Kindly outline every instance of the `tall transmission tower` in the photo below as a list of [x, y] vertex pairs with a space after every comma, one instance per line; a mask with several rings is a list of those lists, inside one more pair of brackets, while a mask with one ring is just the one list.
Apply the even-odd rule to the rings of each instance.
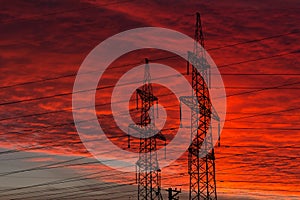
[[[187, 74], [189, 74], [190, 63], [192, 63], [192, 96], [184, 96], [180, 97], [180, 101], [186, 105], [191, 109], [191, 144], [188, 150], [188, 172], [190, 177], [189, 192], [189, 200], [198, 200], [202, 199], [209, 200], [217, 200], [215, 169], [215, 158], [213, 146], [212, 133], [208, 131], [213, 119], [219, 122], [219, 117], [212, 106], [209, 95], [210, 79], [210, 67], [206, 59], [204, 47], [204, 40], [201, 21], [199, 12], [196, 14], [195, 37], [194, 49], [193, 52], [188, 52]], [[213, 149], [209, 152], [207, 151], [211, 148]], [[200, 148], [203, 146], [204, 150]]]
[[137, 98], [137, 110], [138, 108], [139, 96], [141, 100], [141, 111], [140, 122], [136, 124], [130, 124], [128, 127], [138, 132], [144, 136], [144, 138], [140, 138], [139, 151], [139, 159], [136, 164], [138, 171], [137, 179], [138, 187], [138, 200], [162, 200], [161, 187], [161, 171], [158, 164], [157, 155], [156, 149], [157, 139], [164, 141], [166, 141], [166, 139], [162, 133], [155, 127], [154, 106], [154, 102], [158, 103], [158, 98], [153, 94], [153, 90], [151, 82], [151, 77], [149, 67], [149, 60], [145, 58], [145, 64], [144, 79], [142, 88], [136, 90]]

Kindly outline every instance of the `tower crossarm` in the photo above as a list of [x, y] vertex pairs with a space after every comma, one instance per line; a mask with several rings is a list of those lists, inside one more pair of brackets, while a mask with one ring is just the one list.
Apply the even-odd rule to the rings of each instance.
[[206, 58], [205, 57], [199, 58], [199, 56], [194, 53], [190, 51], [188, 51], [188, 60], [194, 67], [200, 71], [206, 70], [210, 68], [210, 66]]
[[130, 124], [129, 127], [130, 128], [134, 130], [139, 132], [140, 133], [145, 136], [150, 135], [154, 135], [152, 136], [160, 140], [165, 141], [166, 141], [166, 137], [153, 125], [152, 124], [148, 124], [148, 126], [143, 126], [136, 124]]
[[201, 113], [202, 115], [206, 115], [207, 117], [211, 117], [213, 119], [217, 121], [221, 121], [220, 120], [219, 116], [214, 107], [211, 103], [212, 102], [208, 102], [210, 103], [210, 108], [208, 108], [202, 104], [198, 103], [197, 102], [197, 97], [193, 96], [182, 96], [178, 99], [180, 99], [180, 101], [190, 108], [192, 111]]

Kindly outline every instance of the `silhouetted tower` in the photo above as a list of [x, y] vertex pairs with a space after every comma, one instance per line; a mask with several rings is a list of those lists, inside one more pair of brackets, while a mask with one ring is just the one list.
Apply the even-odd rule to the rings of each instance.
[[[206, 59], [204, 47], [204, 40], [201, 21], [199, 12], [196, 15], [195, 40], [193, 52], [188, 52], [187, 73], [189, 74], [190, 63], [192, 63], [192, 80], [193, 96], [184, 96], [180, 97], [180, 101], [186, 105], [191, 109], [191, 144], [188, 150], [188, 172], [190, 177], [189, 192], [189, 200], [196, 200], [203, 199], [208, 200], [216, 200], [217, 198], [215, 172], [215, 161], [214, 148], [209, 152], [207, 152], [209, 148], [213, 147], [212, 133], [208, 131], [212, 120], [213, 119], [219, 122], [218, 114], [215, 112], [210, 100], [208, 87], [210, 87], [210, 67]], [[204, 150], [199, 149], [203, 145]], [[202, 158], [201, 159], [202, 155], [207, 155]], [[206, 136], [207, 140], [203, 140]]]
[[153, 95], [153, 91], [151, 81], [151, 77], [149, 67], [149, 63], [148, 59], [145, 59], [145, 68], [143, 85], [141, 88], [136, 90], [137, 96], [137, 110], [138, 108], [139, 101], [138, 97], [140, 97], [141, 103], [141, 111], [140, 122], [136, 124], [129, 125], [129, 128], [133, 129], [145, 137], [140, 139], [139, 154], [139, 159], [136, 164], [138, 172], [137, 178], [138, 188], [138, 200], [162, 200], [161, 189], [161, 171], [158, 164], [156, 148], [157, 139], [161, 140], [166, 141], [166, 139], [162, 134], [155, 126], [154, 107], [154, 102], [158, 103], [158, 98]]

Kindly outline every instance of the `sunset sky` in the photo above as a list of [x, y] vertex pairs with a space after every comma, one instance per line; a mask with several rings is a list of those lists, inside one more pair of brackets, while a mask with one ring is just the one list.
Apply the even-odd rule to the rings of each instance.
[[[0, 92], [1, 96], [0, 103], [0, 199], [136, 199], [137, 194], [134, 173], [124, 172], [109, 168], [94, 158], [86, 149], [82, 143], [74, 125], [72, 110], [72, 94], [75, 78], [80, 66], [88, 54], [100, 43], [109, 37], [123, 31], [141, 27], [162, 27], [178, 31], [193, 38], [196, 11], [201, 13], [205, 42], [205, 48], [218, 67], [224, 82], [227, 98], [227, 109], [225, 122], [221, 137], [221, 146], [215, 148], [218, 199], [300, 199], [300, 102], [299, 98], [300, 84], [299, 34], [300, 30], [300, 2], [296, 0], [285, 0], [241, 1], [236, 0], [218, 1], [149, 1], [125, 0], [103, 1], [92, 0], [80, 1], [71, 0], [61, 1], [2, 1], [0, 3]], [[187, 78], [185, 61], [171, 53], [159, 50], [147, 49], [128, 53], [117, 59], [110, 65], [99, 82], [96, 97], [96, 110], [99, 121], [108, 138], [116, 145], [125, 150], [135, 152], [137, 147], [133, 141], [133, 149], [127, 149], [127, 135], [119, 129], [114, 121], [110, 105], [112, 92], [117, 81], [129, 70], [143, 63], [146, 57], [155, 62], [173, 67]], [[179, 159], [162, 169], [162, 184], [164, 197], [168, 187], [183, 189], [179, 199], [188, 200], [187, 153], [183, 153]], [[174, 137], [179, 126], [179, 103], [171, 89], [154, 84], [153, 91], [168, 114], [164, 129], [176, 128], [165, 132], [168, 144]], [[134, 94], [128, 107], [132, 118], [136, 116]], [[164, 143], [160, 142], [158, 147], [162, 149]], [[109, 155], [102, 156], [108, 159]]]

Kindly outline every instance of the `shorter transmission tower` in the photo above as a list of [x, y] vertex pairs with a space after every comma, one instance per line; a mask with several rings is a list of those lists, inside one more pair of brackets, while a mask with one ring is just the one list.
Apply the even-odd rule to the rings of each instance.
[[138, 108], [139, 96], [141, 100], [141, 111], [140, 122], [136, 124], [130, 124], [128, 127], [140, 133], [144, 137], [140, 137], [139, 154], [139, 159], [136, 164], [138, 171], [137, 179], [138, 187], [138, 200], [162, 200], [161, 187], [161, 170], [160, 170], [157, 158], [156, 145], [158, 139], [166, 142], [165, 136], [155, 127], [154, 116], [154, 108], [153, 110], [154, 103], [158, 103], [158, 98], [153, 94], [153, 90], [151, 82], [151, 77], [149, 67], [149, 60], [145, 58], [145, 66], [144, 79], [142, 88], [136, 90], [137, 98], [137, 110]]

